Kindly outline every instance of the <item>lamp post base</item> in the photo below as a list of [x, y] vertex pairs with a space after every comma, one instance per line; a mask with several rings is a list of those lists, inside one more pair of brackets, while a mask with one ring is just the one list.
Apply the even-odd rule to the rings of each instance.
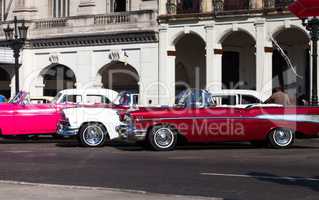
[[310, 105], [315, 106], [319, 106], [318, 97], [316, 96], [312, 96], [311, 98]]

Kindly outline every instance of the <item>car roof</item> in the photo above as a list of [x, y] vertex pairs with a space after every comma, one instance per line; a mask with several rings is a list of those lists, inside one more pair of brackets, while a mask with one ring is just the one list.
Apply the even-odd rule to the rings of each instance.
[[110, 89], [98, 88], [90, 88], [88, 89], [67, 89], [60, 91], [60, 93], [65, 94], [86, 94], [90, 93], [95, 94], [114, 94], [112, 95], [116, 94], [117, 96], [118, 92], [115, 91]]
[[263, 101], [264, 101], [268, 98], [266, 97], [260, 93], [254, 90], [237, 89], [224, 89], [222, 90], [212, 90], [208, 91], [214, 96], [219, 95], [248, 95], [253, 96]]

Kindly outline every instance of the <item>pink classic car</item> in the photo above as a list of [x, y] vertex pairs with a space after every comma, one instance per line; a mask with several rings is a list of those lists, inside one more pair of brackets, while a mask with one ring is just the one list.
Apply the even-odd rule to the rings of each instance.
[[215, 142], [238, 141], [249, 141], [253, 144], [258, 146], [267, 144], [275, 148], [289, 148], [294, 142], [295, 138], [301, 137], [305, 138], [318, 137], [319, 133], [319, 107], [279, 107], [263, 105], [249, 105], [244, 108], [219, 106], [214, 102], [214, 98], [206, 91], [186, 91], [177, 103], [176, 107], [168, 108], [154, 108], [152, 109], [142, 108], [138, 110], [126, 113], [123, 119], [125, 124], [118, 127], [117, 130], [123, 138], [143, 141], [150, 145], [154, 150], [161, 151], [165, 151], [174, 149], [179, 141], [183, 141], [200, 143]]
[[61, 117], [61, 113], [59, 108], [53, 104], [30, 104], [28, 98], [28, 93], [24, 92], [19, 92], [16, 96], [7, 103], [0, 104], [0, 135], [4, 137], [8, 136], [29, 135], [40, 135], [55, 134], [57, 129], [57, 125]]
[[[12, 99], [7, 103], [0, 104], [0, 136], [5, 137], [31, 135], [50, 135], [59, 136], [56, 134], [59, 121], [61, 121], [62, 114], [61, 109], [77, 107], [88, 107], [111, 108], [119, 110], [127, 110], [128, 106], [122, 104], [116, 105], [112, 103], [109, 99], [114, 99], [118, 94], [114, 91], [103, 89], [95, 89], [79, 90], [71, 89], [69, 90], [64, 90], [58, 93], [51, 103], [47, 104], [32, 104], [29, 97], [28, 93], [24, 92], [20, 92]], [[93, 99], [95, 103], [92, 103]], [[96, 103], [97, 100], [100, 103]]]

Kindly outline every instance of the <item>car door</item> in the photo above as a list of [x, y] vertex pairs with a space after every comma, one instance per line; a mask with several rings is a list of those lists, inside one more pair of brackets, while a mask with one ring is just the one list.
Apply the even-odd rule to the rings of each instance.
[[54, 133], [56, 130], [57, 125], [58, 117], [59, 116], [55, 109], [53, 105], [29, 104], [19, 104], [16, 108], [14, 113], [15, 127], [15, 134], [39, 134]]
[[7, 103], [9, 104], [1, 104], [0, 107], [0, 124], [1, 134], [6, 135], [14, 134], [15, 130], [16, 123], [14, 119], [14, 115], [16, 108], [16, 104], [12, 103]]
[[245, 133], [244, 120], [242, 117], [243, 108], [230, 107], [217, 107], [203, 108], [198, 111], [195, 115], [193, 127], [194, 127], [193, 133], [194, 137], [191, 140], [201, 142], [226, 141], [232, 141], [245, 140]]

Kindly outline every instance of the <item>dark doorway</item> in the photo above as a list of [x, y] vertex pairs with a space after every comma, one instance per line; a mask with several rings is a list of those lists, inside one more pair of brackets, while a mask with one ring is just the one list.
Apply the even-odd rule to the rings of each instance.
[[249, 0], [225, 0], [224, 3], [224, 10], [245, 10], [249, 9]]
[[99, 73], [102, 77], [102, 81], [103, 85], [104, 88], [111, 89], [119, 92], [126, 91], [127, 91], [135, 93], [139, 93], [139, 76], [137, 71], [131, 66], [122, 62], [116, 62], [118, 61], [110, 63], [102, 68]]
[[54, 96], [60, 91], [66, 89], [71, 89], [75, 88], [76, 79], [75, 76], [74, 72], [69, 68], [63, 65], [55, 65], [51, 67], [50, 67], [46, 70], [42, 72], [44, 85], [43, 92], [44, 96]]
[[239, 54], [238, 52], [226, 51], [223, 53], [222, 60], [222, 75], [223, 89], [230, 89], [237, 88], [237, 86], [239, 82]]
[[6, 97], [8, 99], [10, 98], [11, 94], [10, 84], [11, 80], [10, 76], [8, 72], [2, 68], [0, 68], [0, 95], [2, 95]]
[[126, 0], [115, 0], [114, 3], [114, 12], [125, 12], [127, 11], [126, 6]]
[[200, 11], [201, 0], [182, 0], [178, 5], [178, 13], [199, 13]]
[[176, 95], [183, 90], [187, 88], [206, 89], [206, 58], [205, 56], [206, 52], [205, 48], [206, 44], [201, 37], [196, 34], [187, 34], [182, 37], [177, 41], [175, 45], [176, 49], [175, 70], [175, 93]]
[[286, 87], [285, 83], [285, 79], [284, 74], [287, 70], [288, 69], [288, 65], [287, 63], [281, 54], [278, 50], [274, 50], [273, 55], [273, 70], [272, 74], [273, 80], [278, 80], [278, 81], [277, 85], [274, 85], [274, 87]]

